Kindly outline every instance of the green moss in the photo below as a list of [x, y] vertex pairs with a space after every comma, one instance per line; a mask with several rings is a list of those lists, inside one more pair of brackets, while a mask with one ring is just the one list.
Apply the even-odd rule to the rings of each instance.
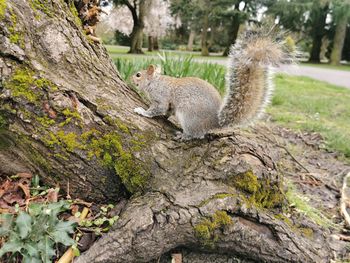
[[60, 143], [62, 143], [64, 148], [71, 152], [75, 152], [73, 151], [80, 148], [82, 148], [81, 144], [77, 141], [77, 136], [76, 134], [72, 132], [66, 133], [63, 131], [58, 131], [56, 135], [57, 135], [57, 139], [58, 139]]
[[239, 189], [243, 191], [245, 191], [252, 194], [256, 193], [257, 191], [260, 187], [257, 177], [254, 175], [252, 171], [248, 171], [245, 173], [239, 174], [234, 177], [234, 186]]
[[132, 152], [132, 150], [126, 150], [122, 143], [122, 138], [117, 132], [113, 132], [103, 135], [100, 137], [96, 137], [96, 135], [93, 131], [92, 133], [86, 133], [81, 136], [86, 139], [85, 144], [88, 151], [88, 157], [96, 156], [105, 166], [113, 168], [119, 176], [126, 187], [132, 193], [142, 188], [145, 184], [148, 178], [149, 174], [145, 168], [137, 161]]
[[[47, 15], [47, 16], [52, 17], [53, 17], [53, 11], [52, 13], [51, 8], [49, 2], [51, 1], [45, 0], [28, 0], [30, 1], [30, 5], [32, 9], [36, 12], [39, 10]], [[40, 18], [39, 14], [36, 18]]]
[[38, 89], [42, 89], [46, 88], [51, 90], [58, 88], [52, 82], [44, 78], [39, 78], [35, 77], [35, 72], [27, 68], [18, 68], [14, 73], [9, 80], [4, 82], [4, 87], [11, 90], [12, 96], [17, 97], [22, 97], [33, 103], [40, 100], [40, 95], [36, 92]]
[[48, 118], [47, 116], [42, 116], [44, 117], [36, 117], [35, 119], [45, 128], [47, 128], [55, 124], [55, 120], [53, 119]]
[[0, 0], [0, 20], [4, 19], [5, 15], [5, 11], [6, 11], [7, 4], [6, 0]]
[[302, 227], [298, 229], [300, 230], [300, 232], [306, 237], [311, 239], [312, 238], [313, 238], [314, 231], [312, 230], [314, 229]]
[[12, 96], [17, 97], [22, 97], [26, 98], [29, 102], [34, 102], [38, 100], [38, 96], [34, 91], [35, 85], [34, 72], [32, 71], [27, 69], [23, 69], [19, 68], [14, 73], [9, 81], [5, 82], [5, 88], [10, 89], [12, 93]]
[[244, 202], [251, 207], [262, 208], [268, 208], [266, 209], [277, 207], [282, 205], [285, 199], [281, 186], [276, 184], [272, 184], [269, 179], [258, 179], [256, 175], [254, 175], [252, 171], [248, 171], [241, 174], [231, 176], [229, 179], [236, 188], [244, 192], [241, 196]]
[[11, 43], [19, 45], [23, 48], [24, 48], [24, 38], [23, 34], [16, 29], [17, 27], [17, 17], [15, 13], [10, 8], [10, 19], [12, 24], [8, 29], [10, 33], [10, 34], [9, 38]]
[[7, 127], [8, 123], [7, 119], [4, 115], [4, 114], [0, 112], [0, 130], [1, 130]]
[[[91, 129], [90, 131], [86, 131], [79, 136], [73, 132], [65, 133], [61, 130], [55, 133], [49, 132], [43, 140], [46, 145], [55, 149], [61, 156], [65, 157], [67, 152], [73, 152], [77, 150], [84, 150], [88, 159], [95, 158], [101, 162], [106, 167], [114, 170], [130, 193], [143, 189], [149, 177], [149, 169], [134, 156], [134, 143], [129, 141], [124, 140], [123, 133], [120, 134], [118, 131], [113, 131], [103, 134], [99, 131], [95, 129]], [[142, 142], [138, 142], [139, 144], [143, 144]]]
[[69, 6], [69, 8], [74, 17], [75, 23], [80, 26], [82, 26], [82, 23], [77, 10], [74, 4], [74, 1], [72, 0], [70, 0], [68, 4]]
[[113, 118], [109, 116], [105, 116], [103, 119], [105, 122], [113, 126], [115, 126], [123, 132], [129, 134], [130, 134], [130, 132], [127, 126], [122, 123], [120, 119], [116, 118]]
[[197, 238], [198, 238], [202, 245], [209, 247], [214, 247], [219, 237], [217, 232], [218, 230], [233, 224], [233, 222], [230, 216], [224, 211], [216, 211], [210, 218], [206, 218], [201, 221], [201, 222], [194, 226], [194, 231]]
[[61, 112], [65, 117], [66, 119], [58, 125], [61, 127], [65, 126], [66, 125], [72, 121], [74, 119], [79, 121], [80, 125], [82, 120], [80, 115], [77, 110], [73, 111], [69, 110], [71, 109], [66, 108]]

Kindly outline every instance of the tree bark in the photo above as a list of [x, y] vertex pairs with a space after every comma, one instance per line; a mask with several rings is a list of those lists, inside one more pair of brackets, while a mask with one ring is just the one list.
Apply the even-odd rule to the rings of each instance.
[[202, 25], [201, 40], [201, 55], [204, 56], [209, 56], [208, 44], [207, 41], [208, 31], [209, 23], [208, 12], [206, 12], [203, 17]]
[[158, 51], [159, 51], [159, 46], [158, 37], [156, 36], [154, 37], [153, 38], [153, 50]]
[[340, 63], [343, 48], [346, 35], [346, 30], [348, 19], [347, 15], [339, 19], [336, 26], [336, 30], [333, 42], [333, 45], [331, 54], [330, 59], [330, 64], [335, 65], [339, 65]]
[[154, 41], [153, 40], [154, 38], [152, 36], [148, 36], [148, 51], [153, 51]]
[[193, 46], [195, 35], [195, 30], [191, 28], [188, 40], [188, 42], [186, 50], [189, 51], [193, 51]]
[[131, 5], [127, 0], [126, 2], [128, 7], [132, 14], [133, 20], [133, 27], [132, 32], [130, 36], [131, 38], [131, 42], [130, 49], [128, 53], [141, 54], [143, 54], [142, 48], [143, 40], [143, 30], [145, 26], [144, 21], [144, 20], [146, 16], [146, 12], [148, 11], [149, 3], [145, 0], [140, 0], [138, 4], [134, 3], [134, 5]]
[[[1, 178], [20, 172], [38, 173], [45, 184], [56, 185], [69, 192], [71, 196], [95, 202], [116, 202], [121, 199], [126, 200], [117, 223], [110, 232], [100, 239], [74, 262], [148, 262], [175, 248], [182, 247], [200, 252], [230, 255], [256, 262], [328, 262], [333, 256], [334, 241], [329, 238], [328, 232], [299, 214], [283, 221], [283, 209], [289, 209], [284, 197], [280, 175], [285, 169], [279, 163], [280, 159], [291, 169], [288, 159], [279, 148], [266, 141], [262, 134], [235, 130], [219, 130], [210, 134], [206, 140], [194, 140], [186, 143], [173, 140], [173, 133], [177, 130], [176, 126], [164, 118], [150, 119], [139, 116], [133, 112], [134, 107], [145, 106], [136, 93], [123, 82], [103, 46], [87, 40], [75, 18], [65, 2], [60, 0], [43, 1], [43, 6], [36, 6], [25, 0], [8, 0], [6, 6], [4, 17], [0, 22], [0, 64], [1, 80], [0, 109], [0, 174]], [[307, 227], [314, 234], [308, 237], [303, 234], [300, 227]]]

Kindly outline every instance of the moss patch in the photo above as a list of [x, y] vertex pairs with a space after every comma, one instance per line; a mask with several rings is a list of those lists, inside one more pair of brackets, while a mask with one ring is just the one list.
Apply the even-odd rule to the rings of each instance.
[[35, 76], [35, 72], [27, 68], [18, 68], [14, 73], [9, 80], [5, 81], [4, 87], [12, 91], [11, 92], [13, 97], [22, 97], [33, 103], [39, 101], [41, 95], [37, 91], [44, 88], [51, 89], [57, 88], [52, 82], [48, 80], [43, 78], [39, 78]]
[[0, 20], [4, 19], [5, 15], [5, 11], [6, 11], [7, 4], [6, 0], [0, 0]]
[[16, 44], [21, 46], [21, 48], [24, 48], [24, 38], [23, 33], [19, 32], [17, 29], [17, 17], [15, 13], [10, 8], [10, 19], [12, 24], [8, 29], [10, 33], [10, 34], [9, 38], [11, 43]]
[[[47, 16], [52, 17], [53, 17], [53, 13], [50, 6], [50, 1], [46, 0], [30, 0], [30, 5], [32, 9], [36, 12], [39, 10], [47, 15]], [[35, 17], [38, 18], [39, 18], [39, 16]]]
[[194, 227], [195, 234], [196, 236], [202, 244], [203, 245], [209, 247], [214, 247], [219, 237], [217, 231], [226, 227], [233, 224], [233, 222], [230, 216], [224, 211], [216, 211], [210, 218], [206, 218], [204, 219]]
[[237, 189], [242, 191], [243, 193], [241, 196], [244, 202], [251, 207], [262, 208], [268, 208], [266, 209], [277, 207], [282, 205], [285, 199], [281, 186], [276, 184], [271, 183], [269, 179], [258, 179], [256, 175], [255, 176], [251, 170], [241, 174], [231, 176], [229, 179], [230, 183], [234, 185]]
[[82, 26], [82, 23], [80, 17], [79, 19], [79, 14], [74, 4], [74, 1], [73, 0], [69, 0], [69, 3], [68, 1], [69, 8], [74, 17], [75, 23], [80, 26]]

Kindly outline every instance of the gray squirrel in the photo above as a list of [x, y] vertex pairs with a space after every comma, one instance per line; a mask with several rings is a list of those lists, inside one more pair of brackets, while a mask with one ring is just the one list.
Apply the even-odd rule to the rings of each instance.
[[134, 109], [135, 113], [151, 118], [157, 116], [168, 116], [170, 112], [176, 116], [183, 130], [182, 139], [187, 140], [194, 138], [203, 138], [211, 129], [227, 126], [246, 126], [261, 116], [270, 99], [273, 88], [270, 71], [270, 66], [276, 66], [286, 59], [283, 42], [270, 32], [266, 32], [262, 29], [258, 29], [244, 32], [231, 48], [226, 76], [226, 94], [223, 100], [215, 88], [204, 80], [194, 77], [176, 78], [160, 74], [160, 69], [153, 65], [149, 65], [148, 69], [137, 72], [131, 77], [134, 83], [149, 99], [151, 103], [147, 110], [140, 107]]

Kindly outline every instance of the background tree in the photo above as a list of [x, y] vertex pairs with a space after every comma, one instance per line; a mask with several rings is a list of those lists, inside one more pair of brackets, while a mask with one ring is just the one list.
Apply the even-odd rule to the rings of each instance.
[[265, 3], [268, 8], [268, 12], [274, 16], [280, 25], [293, 32], [301, 32], [304, 37], [306, 38], [310, 37], [311, 43], [309, 60], [315, 62], [320, 62], [320, 54], [322, 43], [322, 39], [326, 34], [326, 19], [329, 8], [329, 2], [324, 0], [290, 0], [292, 1], [284, 0], [278, 1], [265, 1]]
[[132, 31], [130, 36], [131, 38], [130, 48], [129, 53], [137, 53], [135, 54], [143, 53], [142, 48], [143, 36], [143, 32], [145, 25], [145, 19], [150, 9], [152, 1], [142, 0], [136, 0], [132, 1], [126, 0], [113, 0], [114, 4], [117, 6], [123, 5], [127, 7], [130, 11], [132, 16], [133, 22], [133, 26]]
[[336, 65], [340, 64], [341, 57], [345, 39], [346, 35], [346, 31], [349, 20], [350, 14], [350, 1], [348, 0], [336, 0], [332, 1], [332, 16], [335, 23], [335, 34], [333, 40], [333, 45], [330, 57], [330, 62], [332, 65]]
[[174, 20], [170, 13], [169, 5], [169, 1], [161, 0], [151, 0], [151, 6], [145, 20], [145, 32], [148, 36], [149, 41], [148, 46], [148, 50], [150, 51], [159, 49], [158, 38], [166, 35], [167, 30], [170, 26], [174, 24]]

